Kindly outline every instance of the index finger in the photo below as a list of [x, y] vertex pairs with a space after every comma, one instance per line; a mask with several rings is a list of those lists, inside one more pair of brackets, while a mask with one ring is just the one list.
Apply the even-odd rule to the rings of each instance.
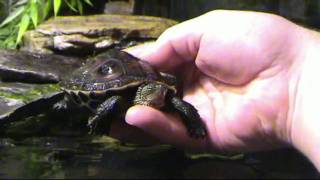
[[184, 63], [194, 61], [197, 55], [199, 47], [202, 31], [196, 30], [192, 28], [194, 25], [193, 21], [189, 20], [171, 27], [164, 32], [158, 39], [156, 42], [147, 43], [126, 49], [127, 52], [139, 58], [147, 61], [157, 68], [162, 71], [167, 71], [175, 69], [178, 66]]

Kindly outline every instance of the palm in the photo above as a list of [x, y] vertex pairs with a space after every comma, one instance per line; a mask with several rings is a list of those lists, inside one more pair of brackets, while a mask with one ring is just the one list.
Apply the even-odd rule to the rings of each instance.
[[[150, 51], [150, 47], [141, 48], [141, 52], [153, 52], [148, 55], [139, 54], [139, 50], [134, 54], [146, 59], [161, 71], [178, 72], [177, 75], [183, 75], [184, 85], [184, 99], [195, 106], [208, 129], [208, 137], [201, 142], [188, 137], [186, 130], [177, 116], [169, 115], [148, 107], [138, 107], [130, 110], [127, 117], [127, 122], [148, 132], [164, 142], [188, 147], [224, 150], [254, 150], [267, 147], [271, 148], [288, 141], [291, 122], [288, 122], [290, 96], [290, 82], [291, 74], [295, 73], [292, 67], [299, 50], [296, 46], [291, 46], [295, 40], [293, 35], [300, 31], [295, 25], [281, 18], [270, 15], [246, 12], [236, 12], [216, 11], [183, 23], [165, 32], [158, 40], [155, 47], [156, 51]], [[269, 27], [278, 27], [273, 29]]]
[[277, 122], [285, 122], [284, 118], [286, 118], [285, 110], [287, 107], [288, 95], [282, 92], [287, 92], [287, 83], [283, 76], [282, 78], [280, 72], [269, 77], [261, 78], [257, 77], [245, 85], [232, 86], [218, 81], [203, 74], [195, 80], [188, 79], [184, 82], [193, 82], [189, 84], [185, 84], [185, 94], [184, 99], [190, 102], [198, 109], [200, 114], [207, 126], [209, 133], [209, 142], [211, 142], [215, 149], [226, 149], [230, 150], [246, 148], [253, 149], [270, 145], [271, 142], [274, 146], [276, 142], [272, 142], [274, 134], [279, 126], [285, 126], [282, 124], [274, 124]]

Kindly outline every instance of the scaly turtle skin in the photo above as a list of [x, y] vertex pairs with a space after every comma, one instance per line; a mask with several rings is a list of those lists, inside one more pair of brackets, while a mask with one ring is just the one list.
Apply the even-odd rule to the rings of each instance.
[[88, 125], [91, 134], [108, 134], [112, 119], [121, 118], [116, 116], [123, 115], [130, 106], [137, 105], [145, 105], [160, 109], [175, 111], [179, 113], [183, 122], [187, 129], [190, 136], [194, 138], [203, 138], [207, 134], [206, 129], [196, 109], [190, 104], [177, 97], [176, 78], [169, 74], [159, 72], [146, 62], [139, 59], [125, 52], [116, 50], [111, 50], [88, 60], [83, 66], [66, 77], [60, 83], [62, 88], [62, 92], [35, 101], [25, 105], [9, 115], [2, 117], [2, 122], [11, 122], [24, 117], [33, 116], [44, 112], [50, 106], [52, 107], [54, 114], [61, 114], [61, 116], [53, 119], [72, 119], [76, 121], [81, 117], [89, 117], [88, 121]]
[[109, 116], [112, 117], [114, 113], [124, 114], [127, 109], [133, 105], [145, 105], [160, 109], [164, 108], [176, 110], [180, 115], [191, 137], [198, 138], [206, 136], [206, 130], [196, 109], [190, 104], [177, 97], [176, 80], [173, 75], [158, 72], [146, 62], [142, 61], [131, 55], [125, 52], [116, 50], [112, 50], [95, 57], [78, 70], [72, 73], [70, 77], [64, 78], [67, 80], [60, 82], [66, 94], [65, 98], [67, 103], [58, 106], [59, 108], [66, 107], [71, 104], [83, 107], [91, 112], [91, 116], [88, 121], [88, 125], [92, 133], [105, 133], [110, 126], [111, 122]]

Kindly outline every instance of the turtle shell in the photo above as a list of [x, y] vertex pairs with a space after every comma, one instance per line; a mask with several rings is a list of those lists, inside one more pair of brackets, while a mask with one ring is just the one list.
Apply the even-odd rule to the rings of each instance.
[[130, 87], [138, 86], [144, 83], [155, 81], [167, 85], [170, 90], [177, 91], [173, 85], [166, 84], [160, 73], [155, 70], [150, 64], [135, 57], [126, 52], [113, 49], [99, 55], [89, 60], [80, 68], [67, 77], [60, 83], [63, 89], [69, 91], [95, 91], [97, 92], [101, 91], [116, 90], [121, 90]]

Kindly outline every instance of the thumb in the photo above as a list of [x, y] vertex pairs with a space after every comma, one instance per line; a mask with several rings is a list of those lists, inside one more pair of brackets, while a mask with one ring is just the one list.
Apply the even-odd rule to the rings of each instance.
[[166, 114], [156, 109], [146, 106], [142, 106], [138, 105], [132, 107], [127, 111], [126, 116], [126, 122], [131, 125], [135, 126], [143, 130], [147, 133], [161, 141], [161, 142], [176, 145], [180, 147], [186, 148], [197, 149], [206, 149], [206, 140], [199, 140], [189, 137], [186, 129], [178, 117], [174, 115], [170, 114]]

